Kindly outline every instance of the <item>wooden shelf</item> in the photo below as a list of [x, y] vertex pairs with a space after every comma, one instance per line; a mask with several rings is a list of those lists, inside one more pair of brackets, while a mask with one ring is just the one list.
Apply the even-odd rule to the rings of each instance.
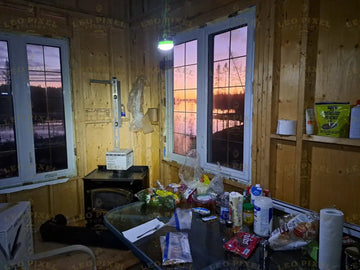
[[284, 135], [272, 134], [271, 133], [270, 138], [280, 140], [282, 140], [296, 142], [296, 136], [294, 135]]
[[331, 137], [314, 135], [308, 135], [304, 134], [303, 136], [303, 140], [306, 141], [324, 143], [331, 144], [344, 145], [351, 146], [360, 147], [360, 139], [356, 139], [340, 138]]

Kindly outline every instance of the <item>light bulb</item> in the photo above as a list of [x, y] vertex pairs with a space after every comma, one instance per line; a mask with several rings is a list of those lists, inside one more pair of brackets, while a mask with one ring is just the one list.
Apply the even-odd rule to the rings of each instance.
[[167, 51], [172, 49], [174, 46], [174, 42], [171, 40], [163, 39], [165, 40], [160, 40], [158, 43], [158, 49], [163, 51]]

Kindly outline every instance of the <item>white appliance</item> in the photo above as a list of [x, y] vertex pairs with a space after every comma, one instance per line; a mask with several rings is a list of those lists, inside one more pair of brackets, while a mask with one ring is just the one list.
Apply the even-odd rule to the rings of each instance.
[[32, 230], [31, 215], [30, 202], [24, 202], [12, 203], [0, 203], [0, 269], [15, 269], [19, 268], [23, 269], [27, 269], [31, 257], [33, 253], [33, 243]]

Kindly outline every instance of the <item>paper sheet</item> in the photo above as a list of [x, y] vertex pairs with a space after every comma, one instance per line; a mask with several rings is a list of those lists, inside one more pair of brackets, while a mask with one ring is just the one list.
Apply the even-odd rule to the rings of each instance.
[[[122, 232], [125, 238], [126, 238], [132, 243], [155, 232], [157, 230], [151, 230], [154, 229], [158, 224], [159, 226], [160, 227], [156, 229], [159, 229], [165, 225], [164, 223], [155, 218], [155, 219], [149, 221], [145, 223], [131, 229]], [[148, 231], [150, 231], [148, 233], [144, 234], [144, 233]], [[139, 237], [137, 237], [141, 235], [143, 236]]]

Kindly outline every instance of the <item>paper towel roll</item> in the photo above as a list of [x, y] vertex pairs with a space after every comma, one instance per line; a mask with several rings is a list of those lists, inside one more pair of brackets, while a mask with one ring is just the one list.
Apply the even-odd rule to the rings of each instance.
[[342, 212], [338, 210], [334, 209], [327, 208], [320, 210], [320, 225], [319, 248], [319, 270], [333, 270], [342, 268], [341, 267], [342, 237], [343, 231], [344, 216]]
[[287, 120], [281, 119], [279, 120], [278, 121], [277, 130], [277, 134], [282, 135], [295, 135], [296, 133], [296, 120]]

